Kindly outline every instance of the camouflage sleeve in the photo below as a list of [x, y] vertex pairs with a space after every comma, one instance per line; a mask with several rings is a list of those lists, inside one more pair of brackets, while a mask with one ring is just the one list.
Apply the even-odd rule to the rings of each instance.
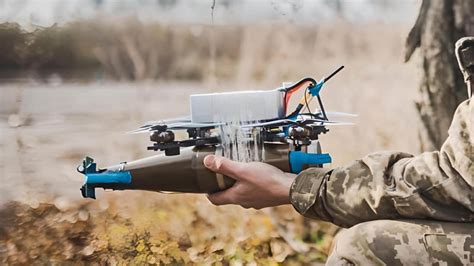
[[327, 171], [309, 169], [303, 172], [295, 179], [290, 192], [290, 199], [296, 209], [305, 216], [324, 220], [346, 227], [365, 221], [381, 219], [433, 219], [446, 221], [467, 222], [474, 222], [473, 186], [474, 166], [474, 102], [468, 100], [460, 104], [454, 116], [449, 132], [449, 136], [439, 151], [423, 153], [417, 156], [399, 152], [382, 152], [371, 154], [346, 166]]

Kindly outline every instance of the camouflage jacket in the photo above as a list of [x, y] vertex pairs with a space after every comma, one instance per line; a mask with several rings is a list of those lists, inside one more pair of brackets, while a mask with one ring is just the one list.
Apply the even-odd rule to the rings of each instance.
[[299, 174], [292, 185], [290, 193], [290, 199], [297, 211], [306, 216], [328, 221], [344, 227], [348, 227], [365, 221], [381, 219], [429, 219], [456, 222], [474, 222], [474, 165], [474, 99], [462, 102], [455, 113], [449, 132], [449, 136], [439, 151], [426, 152], [416, 156], [401, 152], [382, 152], [371, 154], [346, 166], [324, 171], [319, 168], [310, 168]]

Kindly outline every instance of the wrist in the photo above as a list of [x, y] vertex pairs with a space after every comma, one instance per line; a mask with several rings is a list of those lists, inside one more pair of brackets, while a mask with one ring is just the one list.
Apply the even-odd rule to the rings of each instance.
[[291, 204], [290, 198], [289, 196], [291, 187], [296, 176], [295, 174], [287, 173], [286, 172], [286, 176], [282, 179], [276, 196], [278, 205], [282, 205]]

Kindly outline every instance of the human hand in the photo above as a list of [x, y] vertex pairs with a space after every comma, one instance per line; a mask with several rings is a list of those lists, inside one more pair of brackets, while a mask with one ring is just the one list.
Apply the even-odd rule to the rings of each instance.
[[225, 190], [208, 195], [209, 200], [216, 205], [236, 204], [246, 208], [253, 208], [258, 209], [290, 203], [289, 196], [289, 192], [292, 182], [297, 175], [284, 172], [277, 168], [268, 164], [259, 162], [252, 162], [246, 163], [233, 161], [226, 158], [213, 155], [209, 155], [204, 158], [204, 165], [210, 170], [227, 176], [236, 180], [233, 186]]

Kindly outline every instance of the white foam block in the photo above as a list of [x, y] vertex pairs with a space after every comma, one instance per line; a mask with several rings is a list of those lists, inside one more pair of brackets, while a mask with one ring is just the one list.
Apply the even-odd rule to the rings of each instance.
[[190, 96], [190, 100], [191, 118], [193, 123], [214, 122], [241, 121], [243, 120], [252, 121], [282, 118], [285, 116], [284, 103], [284, 91], [280, 90], [270, 90], [268, 91], [245, 91], [202, 94], [195, 94]]

